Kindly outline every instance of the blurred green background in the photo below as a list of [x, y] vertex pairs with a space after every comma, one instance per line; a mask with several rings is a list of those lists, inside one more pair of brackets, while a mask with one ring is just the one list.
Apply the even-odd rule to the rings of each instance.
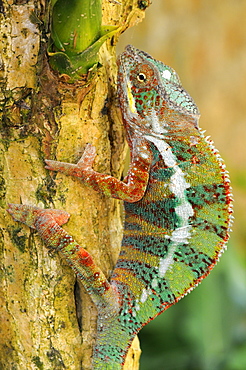
[[229, 170], [235, 199], [234, 210], [235, 221], [231, 238], [228, 244], [228, 249], [221, 258], [220, 262], [200, 286], [176, 305], [170, 308], [144, 328], [140, 334], [142, 352], [140, 370], [246, 370], [246, 168], [245, 164], [246, 154], [246, 0], [154, 0], [146, 13], [145, 21], [129, 30], [121, 37], [118, 50], [120, 53], [126, 44], [131, 44], [149, 53], [154, 57], [173, 67], [178, 73], [185, 88], [195, 100], [201, 112], [200, 125], [214, 141]]

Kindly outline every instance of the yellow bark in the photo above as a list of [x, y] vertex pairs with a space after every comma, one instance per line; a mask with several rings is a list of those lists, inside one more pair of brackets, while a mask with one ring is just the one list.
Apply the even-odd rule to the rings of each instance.
[[[46, 1], [30, 1], [26, 4], [13, 5], [10, 1], [3, 1], [3, 11], [0, 16], [0, 110], [1, 118], [0, 135], [0, 236], [1, 271], [0, 300], [0, 369], [52, 369], [91, 370], [91, 354], [95, 337], [96, 311], [90, 299], [64, 260], [57, 253], [51, 253], [44, 247], [36, 233], [28, 228], [12, 221], [6, 211], [7, 203], [18, 203], [62, 209], [70, 213], [71, 217], [65, 228], [81, 245], [85, 246], [105, 273], [109, 276], [118, 256], [122, 232], [120, 201], [105, 198], [81, 184], [78, 180], [44, 170], [44, 157], [75, 163], [89, 141], [98, 148], [94, 169], [121, 177], [125, 148], [125, 143], [122, 125], [116, 108], [115, 89], [116, 75], [115, 48], [109, 40], [100, 50], [100, 60], [102, 67], [97, 73], [85, 95], [85, 88], [80, 84], [67, 86], [49, 71], [46, 59], [44, 38], [41, 33], [46, 26], [48, 7]], [[139, 9], [139, 0], [126, 0], [118, 2], [103, 1], [104, 24], [114, 24], [122, 26], [122, 30], [134, 25], [144, 17], [144, 11]], [[138, 369], [139, 347], [136, 339], [124, 369]]]

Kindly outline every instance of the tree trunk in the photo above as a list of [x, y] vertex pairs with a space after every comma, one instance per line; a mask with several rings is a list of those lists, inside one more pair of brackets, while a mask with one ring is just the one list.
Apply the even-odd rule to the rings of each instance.
[[[45, 170], [44, 159], [48, 158], [75, 163], [83, 152], [86, 143], [92, 143], [97, 149], [95, 169], [100, 172], [110, 173], [117, 177], [121, 176], [126, 148], [122, 125], [116, 108], [115, 89], [116, 74], [115, 51], [116, 36], [101, 47], [100, 54], [101, 67], [89, 85], [85, 86], [80, 83], [67, 85], [50, 70], [46, 55], [49, 9], [46, 1], [18, 1], [12, 2], [4, 0], [0, 2], [0, 87], [1, 141], [0, 172], [0, 233], [1, 274], [0, 297], [0, 368], [8, 370], [39, 369], [55, 369], [84, 370], [91, 369], [91, 354], [95, 337], [96, 319], [95, 307], [72, 271], [57, 253], [51, 253], [44, 247], [36, 233], [23, 225], [13, 222], [6, 211], [7, 203], [19, 203], [66, 210], [72, 217], [64, 227], [76, 240], [88, 250], [108, 277], [118, 257], [122, 232], [121, 207], [120, 202], [100, 195], [82, 184], [78, 180]], [[104, 0], [103, 5], [103, 24], [121, 25], [123, 30], [135, 24], [144, 17], [143, 1], [123, 0], [118, 3]], [[136, 339], [124, 369], [138, 369], [139, 346]]]

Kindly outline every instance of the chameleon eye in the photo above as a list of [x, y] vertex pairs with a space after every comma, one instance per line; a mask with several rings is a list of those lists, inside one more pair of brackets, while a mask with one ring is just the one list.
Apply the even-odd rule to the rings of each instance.
[[147, 78], [145, 74], [143, 73], [139, 73], [137, 76], [138, 81], [141, 82], [145, 82]]

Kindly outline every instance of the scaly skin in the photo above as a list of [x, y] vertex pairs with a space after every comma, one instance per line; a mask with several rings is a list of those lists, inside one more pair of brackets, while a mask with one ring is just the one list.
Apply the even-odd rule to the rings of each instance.
[[117, 370], [123, 367], [127, 351], [134, 337], [143, 326], [176, 302], [196, 286], [211, 271], [225, 247], [231, 223], [232, 202], [228, 175], [222, 160], [210, 141], [205, 137], [198, 127], [199, 112], [193, 100], [183, 88], [175, 71], [141, 51], [129, 46], [119, 58], [118, 92], [123, 120], [131, 153], [131, 162], [127, 177], [123, 182], [107, 175], [95, 172], [92, 168], [96, 150], [89, 143], [78, 165], [46, 160], [48, 169], [79, 177], [95, 190], [112, 197], [124, 200], [125, 214], [125, 224], [121, 252], [109, 282], [85, 249], [81, 247], [60, 227], [69, 216], [60, 210], [43, 210], [21, 205], [10, 205], [9, 211], [15, 219], [37, 229], [44, 242], [61, 251], [91, 296], [98, 310], [98, 333], [93, 358], [93, 370]]

